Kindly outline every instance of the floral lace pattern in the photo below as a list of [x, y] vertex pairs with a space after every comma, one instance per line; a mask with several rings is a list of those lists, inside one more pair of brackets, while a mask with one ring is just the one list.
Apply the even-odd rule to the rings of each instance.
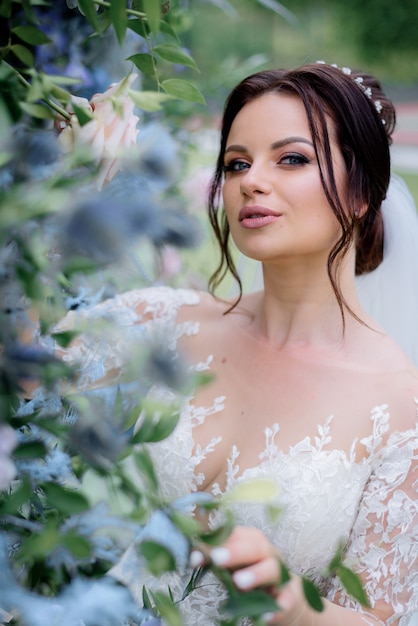
[[[307, 436], [285, 454], [274, 442], [281, 425], [275, 424], [265, 431], [265, 447], [257, 467], [247, 469], [239, 476], [239, 450], [235, 447], [231, 450], [226, 477], [226, 491], [239, 481], [257, 477], [267, 477], [276, 481], [280, 489], [283, 512], [274, 526], [262, 506], [251, 504], [236, 505], [236, 523], [259, 527], [281, 551], [285, 561], [295, 573], [307, 575], [319, 585], [325, 597], [362, 614], [364, 623], [406, 626], [412, 613], [418, 609], [418, 506], [417, 491], [418, 427], [406, 432], [390, 432], [390, 407], [383, 405], [371, 409], [372, 434], [361, 442], [367, 450], [367, 456], [357, 461], [354, 440], [350, 453], [325, 447], [332, 441], [332, 416], [319, 426], [313, 441]], [[184, 334], [194, 335], [200, 331], [197, 323], [176, 324], [178, 307], [198, 305], [200, 296], [191, 290], [151, 289], [129, 292], [85, 314], [91, 317], [111, 316], [124, 330], [116, 341], [95, 359], [100, 368], [123, 366], [123, 348], [136, 337], [166, 335], [171, 338], [170, 348], [175, 350], [177, 340]], [[224, 397], [216, 398], [210, 407], [195, 407], [192, 396], [186, 399], [178, 427], [168, 439], [154, 445], [151, 451], [164, 496], [173, 499], [198, 489], [205, 477], [195, 471], [201, 460], [214, 450], [221, 438], [214, 437], [204, 450], [194, 446], [193, 428], [224, 409]], [[220, 604], [223, 594], [215, 580], [208, 576], [196, 590], [181, 603], [186, 625], [213, 626], [220, 618]], [[346, 594], [337, 579], [323, 575], [340, 542], [346, 547], [345, 562], [361, 574], [372, 608], [380, 608], [387, 621], [380, 621]], [[140, 599], [143, 580], [138, 580], [138, 565], [131, 550], [112, 573], [129, 584], [134, 594]], [[174, 593], [181, 597], [183, 581], [170, 575], [158, 581], [159, 587], [169, 583]], [[77, 354], [67, 354], [68, 359], [88, 355], [90, 346], [81, 342], [76, 349]], [[138, 303], [145, 303], [146, 318], [140, 319], [136, 311]], [[219, 485], [213, 485], [214, 495], [223, 493]], [[198, 365], [202, 370], [211, 366], [209, 362]], [[216, 515], [211, 523], [216, 524]]]

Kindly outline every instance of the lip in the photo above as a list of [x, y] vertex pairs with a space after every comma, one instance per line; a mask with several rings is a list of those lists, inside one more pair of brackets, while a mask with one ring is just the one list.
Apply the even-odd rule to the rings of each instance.
[[281, 213], [278, 212], [263, 206], [251, 206], [247, 205], [242, 208], [239, 213], [239, 221], [242, 226], [246, 228], [259, 228], [268, 224], [274, 221], [280, 217]]

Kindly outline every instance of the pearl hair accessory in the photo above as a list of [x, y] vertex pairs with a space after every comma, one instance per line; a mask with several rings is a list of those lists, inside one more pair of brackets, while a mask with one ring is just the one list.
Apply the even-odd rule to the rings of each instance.
[[[372, 88], [364, 86], [364, 81], [363, 77], [359, 76], [352, 79], [360, 88], [367, 98], [373, 102], [374, 106], [380, 117], [383, 125], [385, 125], [386, 121], [381, 115], [383, 107], [381, 101], [373, 99]], [[351, 77], [352, 71], [349, 67], [344, 67], [340, 68], [337, 64], [329, 64], [333, 67], [340, 70], [344, 74]], [[317, 61], [318, 64], [328, 65], [325, 61]]]

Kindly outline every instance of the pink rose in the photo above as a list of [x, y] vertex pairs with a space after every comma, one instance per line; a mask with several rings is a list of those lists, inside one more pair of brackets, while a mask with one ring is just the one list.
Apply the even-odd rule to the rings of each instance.
[[129, 96], [129, 91], [132, 84], [137, 78], [136, 74], [130, 74], [118, 83], [114, 84], [101, 94], [96, 94], [89, 100], [72, 96], [72, 102], [80, 107], [84, 107], [93, 115], [93, 119], [81, 127], [76, 116], [72, 114], [71, 121], [61, 132], [59, 138], [62, 145], [67, 152], [80, 148], [89, 148], [96, 162], [101, 164], [96, 183], [99, 190], [114, 177], [122, 167], [121, 158], [128, 150], [136, 145], [138, 132], [137, 125], [139, 118], [133, 114], [135, 104]]
[[0, 492], [8, 488], [11, 480], [16, 476], [16, 469], [10, 458], [10, 454], [16, 446], [17, 442], [15, 431], [9, 426], [5, 424], [0, 425]]

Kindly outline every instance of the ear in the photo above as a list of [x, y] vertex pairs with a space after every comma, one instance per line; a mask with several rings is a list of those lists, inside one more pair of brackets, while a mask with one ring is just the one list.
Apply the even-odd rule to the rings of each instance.
[[353, 220], [358, 221], [360, 221], [366, 214], [368, 210], [369, 206], [366, 202], [365, 202], [355, 208], [353, 215]]

